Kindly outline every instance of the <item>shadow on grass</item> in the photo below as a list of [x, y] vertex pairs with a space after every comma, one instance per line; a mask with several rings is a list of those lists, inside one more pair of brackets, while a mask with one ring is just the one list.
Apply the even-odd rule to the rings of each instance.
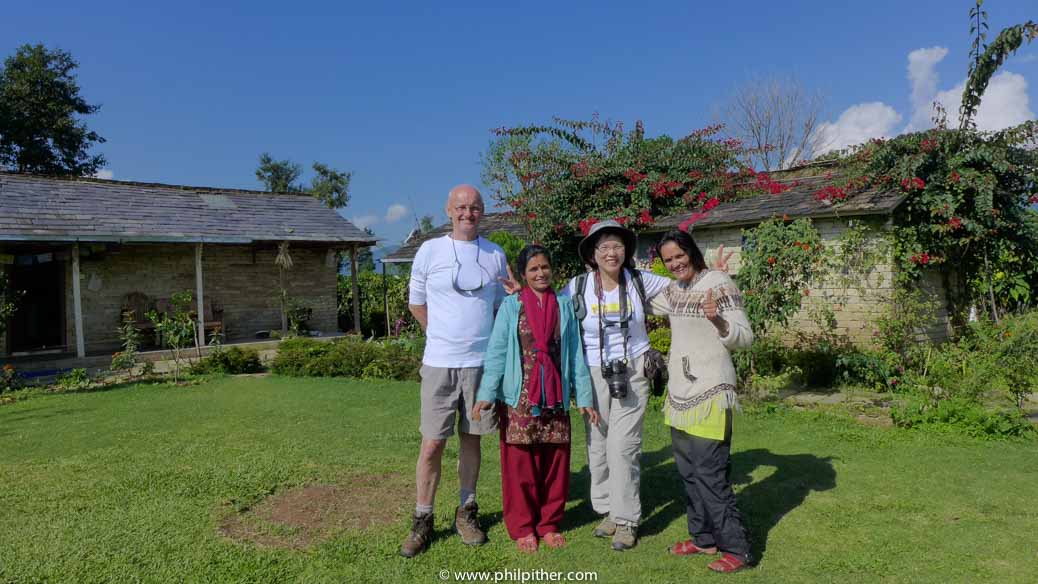
[[27, 421], [36, 421], [74, 414], [83, 410], [72, 408], [66, 408], [64, 409], [40, 409], [27, 411], [9, 415], [3, 417], [3, 422], [0, 426], [0, 437], [13, 434], [16, 429], [11, 427], [18, 422]]
[[[750, 483], [738, 494], [738, 504], [750, 533], [754, 556], [762, 558], [766, 550], [769, 533], [787, 514], [800, 506], [811, 492], [828, 490], [836, 487], [836, 475], [831, 459], [807, 454], [781, 455], [763, 448], [733, 453], [732, 458], [732, 481], [734, 485]], [[643, 520], [639, 528], [639, 536], [649, 536], [661, 533], [675, 521], [685, 516], [686, 511], [684, 490], [674, 464], [670, 446], [664, 446], [657, 450], [642, 455], [641, 492]], [[578, 502], [577, 506], [568, 510], [565, 519], [567, 529], [579, 529], [598, 522], [600, 518], [592, 509], [589, 498], [589, 473], [586, 465], [580, 470], [571, 474], [570, 500]], [[776, 470], [764, 479], [751, 483], [751, 475], [758, 467], [772, 467]]]
[[756, 449], [733, 453], [732, 458], [732, 481], [735, 485], [749, 483], [751, 472], [760, 467], [772, 467], [776, 470], [764, 479], [747, 485], [738, 495], [739, 507], [747, 523], [754, 555], [762, 559], [766, 550], [769, 533], [788, 513], [800, 506], [811, 492], [830, 490], [836, 486], [836, 474], [830, 457], [820, 457], [810, 454], [796, 454], [786, 455], [776, 454], [766, 449]]

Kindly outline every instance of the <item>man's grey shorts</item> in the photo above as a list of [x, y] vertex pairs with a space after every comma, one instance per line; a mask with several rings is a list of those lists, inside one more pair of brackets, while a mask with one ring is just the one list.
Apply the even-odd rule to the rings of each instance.
[[462, 433], [481, 435], [492, 433], [497, 429], [497, 421], [494, 409], [482, 412], [481, 421], [471, 420], [471, 409], [474, 404], [483, 371], [483, 367], [451, 368], [443, 368], [424, 365], [420, 369], [421, 379], [421, 408], [420, 431], [424, 439], [446, 439], [453, 435], [456, 414], [460, 411], [458, 431]]

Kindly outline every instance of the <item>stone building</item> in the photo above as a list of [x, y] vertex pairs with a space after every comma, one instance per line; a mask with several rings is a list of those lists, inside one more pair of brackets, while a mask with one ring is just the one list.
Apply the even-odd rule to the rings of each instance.
[[[854, 223], [870, 225], [869, 244], [877, 244], [893, 223], [893, 218], [906, 196], [895, 190], [874, 189], [857, 193], [841, 204], [833, 205], [817, 200], [814, 194], [823, 186], [839, 183], [840, 177], [813, 167], [797, 171], [773, 173], [773, 177], [791, 188], [777, 195], [765, 194], [720, 204], [692, 226], [692, 234], [702, 251], [711, 256], [721, 244], [726, 251], [734, 252], [729, 262], [729, 271], [738, 274], [744, 240], [743, 230], [752, 228], [773, 217], [810, 218], [828, 247], [840, 246], [842, 237]], [[889, 252], [878, 259], [866, 278], [849, 284], [848, 277], [854, 277], [853, 271], [811, 286], [801, 309], [791, 320], [790, 327], [782, 332], [787, 337], [795, 337], [795, 331], [809, 333], [818, 330], [812, 309], [825, 302], [834, 311], [836, 323], [835, 332], [846, 336], [858, 344], [867, 345], [874, 343], [877, 318], [890, 313], [895, 264]], [[944, 285], [937, 270], [926, 270], [920, 284], [927, 295], [938, 302], [937, 320], [919, 335], [938, 341], [947, 339], [951, 332]], [[665, 231], [676, 228], [692, 214], [686, 213], [659, 219], [655, 224], [639, 230], [639, 247], [636, 258], [646, 268], [654, 246]], [[487, 214], [480, 226], [484, 234], [505, 230], [527, 240], [529, 236], [509, 212]], [[388, 257], [385, 261], [402, 263], [411, 261], [419, 246], [426, 239], [446, 233], [449, 224], [429, 233], [420, 235]], [[574, 249], [579, 238], [574, 238]]]
[[[874, 247], [878, 256], [866, 275], [844, 266], [844, 273], [811, 285], [800, 311], [790, 320], [791, 330], [784, 331], [789, 337], [794, 330], [809, 333], [819, 330], [811, 310], [824, 302], [833, 310], [836, 323], [835, 332], [846, 336], [858, 344], [867, 345], [874, 343], [877, 317], [890, 314], [896, 266], [888, 246], [884, 253], [884, 232], [891, 228], [894, 215], [906, 196], [898, 191], [878, 189], [857, 193], [841, 204], [833, 205], [817, 199], [814, 194], [824, 186], [839, 181], [828, 172], [823, 175], [788, 178], [791, 189], [777, 195], [766, 194], [721, 204], [692, 226], [691, 232], [699, 247], [711, 255], [722, 244], [726, 253], [734, 252], [729, 262], [729, 272], [738, 274], [745, 237], [742, 230], [752, 228], [773, 217], [795, 219], [809, 217], [827, 247], [840, 248], [845, 233], [856, 224], [868, 226], [864, 247]], [[937, 301], [937, 319], [921, 335], [936, 341], [946, 340], [952, 334], [944, 285], [936, 270], [926, 270], [920, 284], [926, 294]], [[650, 258], [650, 251], [665, 231], [676, 228], [692, 215], [688, 213], [664, 218], [639, 235], [639, 258]]]
[[374, 245], [374, 239], [312, 196], [79, 178], [54, 178], [0, 172], [0, 269], [7, 275], [9, 290], [24, 291], [0, 341], [0, 358], [24, 361], [109, 354], [121, 347], [117, 329], [125, 311], [132, 310], [144, 329], [150, 326], [143, 313], [149, 310], [167, 310], [174, 294], [190, 291], [195, 315], [209, 338], [218, 330], [227, 342], [250, 339], [281, 328], [280, 271], [274, 260], [285, 243], [293, 266], [283, 272], [287, 296], [310, 313], [308, 327], [323, 334], [337, 333], [337, 275], [340, 252], [350, 252], [355, 260], [358, 248]]

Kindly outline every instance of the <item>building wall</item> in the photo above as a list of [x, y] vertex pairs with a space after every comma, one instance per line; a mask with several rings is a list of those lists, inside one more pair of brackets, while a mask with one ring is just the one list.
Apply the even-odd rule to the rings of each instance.
[[[6, 330], [0, 336], [0, 356], [7, 354], [7, 346], [6, 348], [7, 337]], [[6, 269], [4, 265], [0, 265], [0, 275], [2, 275]], [[3, 248], [0, 248], [0, 252], [4, 252]]]
[[[796, 331], [807, 333], [818, 332], [819, 328], [812, 316], [813, 310], [823, 303], [832, 306], [836, 320], [836, 332], [845, 335], [859, 345], [875, 344], [876, 322], [879, 317], [890, 312], [893, 287], [893, 262], [888, 260], [880, 263], [870, 275], [861, 293], [856, 286], [846, 288], [834, 279], [813, 285], [804, 299], [801, 310], [794, 315], [787, 330], [781, 332], [783, 337], [790, 340], [796, 338]], [[726, 252], [734, 252], [729, 261], [729, 272], [736, 275], [741, 265], [742, 243], [742, 227], [693, 230], [695, 241], [707, 257], [707, 265], [713, 265], [716, 250], [722, 243]], [[925, 274], [920, 284], [926, 292], [939, 300], [938, 321], [919, 335], [937, 341], [946, 340], [951, 333], [943, 286], [939, 274], [934, 271]], [[837, 245], [841, 236], [848, 228], [846, 219], [820, 219], [813, 223], [827, 246]], [[648, 249], [658, 240], [660, 234], [640, 235], [639, 258], [648, 258]]]
[[[80, 272], [84, 334], [87, 352], [117, 350], [120, 344], [117, 329], [125, 297], [136, 291], [153, 298], [169, 298], [175, 293], [196, 290], [194, 244], [156, 244], [152, 245], [122, 245], [97, 256], [82, 258]], [[253, 338], [257, 331], [282, 328], [278, 297], [278, 270], [274, 263], [276, 248], [255, 248], [251, 246], [205, 245], [203, 249], [203, 290], [206, 303], [222, 307], [225, 335], [228, 340]], [[312, 307], [311, 329], [329, 333], [337, 331], [336, 260], [329, 259], [327, 247], [310, 248], [295, 247], [290, 250], [294, 265], [287, 273], [289, 295]], [[72, 288], [69, 284], [66, 296], [68, 345], [75, 350]], [[71, 282], [71, 261], [67, 280]]]

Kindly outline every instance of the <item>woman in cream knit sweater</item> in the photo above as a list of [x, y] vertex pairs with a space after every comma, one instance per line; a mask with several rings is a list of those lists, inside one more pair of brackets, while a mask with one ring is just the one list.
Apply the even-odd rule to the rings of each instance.
[[666, 232], [655, 250], [676, 280], [652, 300], [654, 313], [669, 315], [672, 337], [669, 361], [669, 379], [664, 422], [671, 427], [672, 444], [676, 466], [684, 484], [690, 539], [671, 546], [670, 553], [681, 555], [721, 553], [721, 557], [707, 567], [718, 572], [731, 572], [747, 567], [752, 561], [747, 531], [738, 508], [730, 479], [730, 452], [733, 409], [737, 407], [735, 369], [729, 352], [752, 344], [753, 334], [744, 311], [741, 291], [724, 271], [708, 270], [701, 252], [690, 235], [682, 230]]

